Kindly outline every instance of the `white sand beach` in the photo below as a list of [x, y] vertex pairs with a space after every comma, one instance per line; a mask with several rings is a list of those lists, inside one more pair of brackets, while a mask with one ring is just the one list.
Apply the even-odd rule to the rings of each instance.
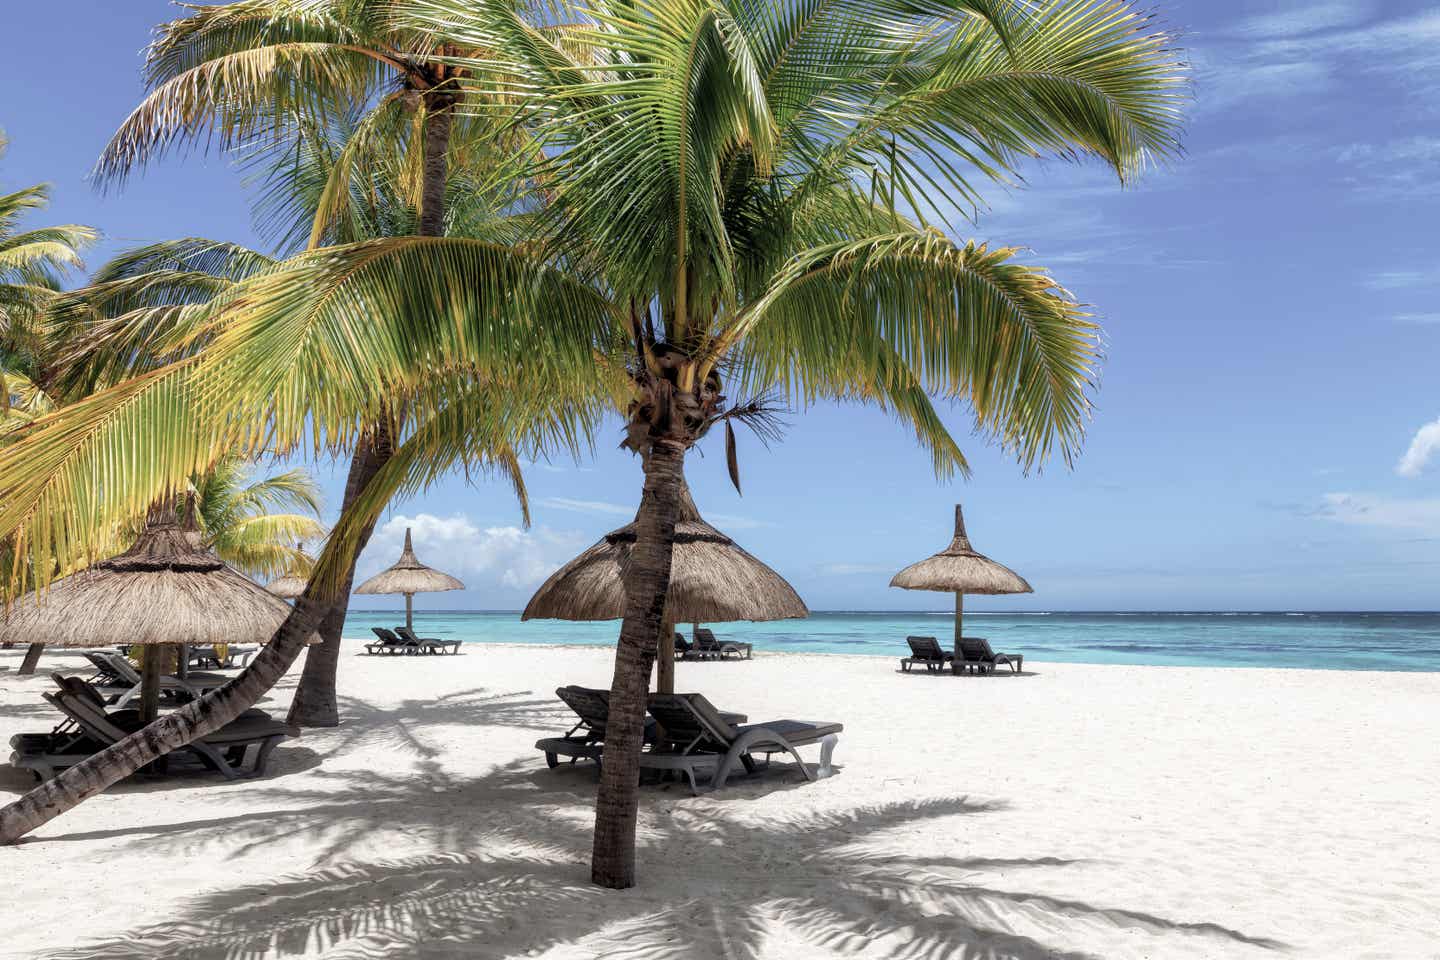
[[[1026, 677], [956, 678], [897, 673], [894, 660], [829, 655], [758, 655], [754, 662], [679, 664], [678, 685], [758, 720], [786, 717], [843, 721], [835, 777], [809, 784], [785, 763], [701, 798], [678, 786], [642, 790], [639, 887], [619, 894], [589, 886], [587, 867], [594, 767], [547, 769], [532, 742], [571, 725], [552, 689], [567, 682], [607, 686], [611, 653], [607, 649], [468, 645], [460, 657], [344, 658], [344, 725], [282, 746], [264, 780], [228, 784], [210, 772], [119, 785], [0, 855], [7, 881], [4, 956], [138, 958], [298, 957], [793, 958], [872, 957], [1011, 958], [1440, 957], [1440, 712], [1440, 674], [1029, 664]], [[0, 735], [50, 728], [57, 716], [40, 698], [49, 678], [14, 676], [22, 650], [0, 651]], [[9, 798], [28, 788], [27, 776], [3, 767], [0, 792]], [[283, 715], [295, 674], [261, 706]], [[79, 656], [46, 655], [43, 670], [81, 665]]]

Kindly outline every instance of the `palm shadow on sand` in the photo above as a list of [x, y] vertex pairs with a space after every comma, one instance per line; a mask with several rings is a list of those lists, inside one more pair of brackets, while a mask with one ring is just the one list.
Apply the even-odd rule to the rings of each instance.
[[[242, 819], [219, 817], [68, 835], [54, 839], [124, 838], [137, 847], [190, 857], [257, 854], [287, 834], [302, 833], [319, 842], [321, 854], [309, 869], [199, 894], [107, 940], [89, 940], [46, 955], [54, 960], [200, 960], [318, 955], [343, 958], [503, 957], [530, 954], [581, 941], [594, 955], [632, 960], [757, 957], [777, 931], [828, 956], [862, 953], [879, 938], [898, 945], [886, 956], [967, 960], [1089, 960], [1093, 955], [1065, 950], [1067, 928], [1105, 925], [1153, 937], [1162, 956], [1164, 938], [1175, 936], [1272, 949], [1285, 945], [1211, 923], [1185, 923], [1142, 912], [991, 886], [1000, 871], [1012, 888], [1036, 872], [1070, 869], [1076, 862], [1054, 857], [1014, 860], [876, 855], [857, 846], [854, 839], [892, 829], [978, 830], [997, 805], [959, 797], [872, 804], [838, 812], [802, 810], [807, 792], [825, 790], [824, 782], [803, 784], [792, 766], [777, 764], [769, 771], [721, 794], [690, 799], [682, 790], [643, 790], [637, 889], [603, 891], [587, 883], [595, 777], [584, 768], [551, 772], [524, 758], [472, 779], [450, 775], [424, 740], [425, 706], [408, 729], [383, 731], [397, 713], [350, 701], [356, 740], [385, 737], [411, 755], [412, 770], [397, 775], [371, 770], [315, 771], [267, 791], [279, 808]], [[548, 701], [470, 691], [431, 705], [430, 719], [463, 712], [471, 723], [545, 727], [561, 714]], [[796, 813], [757, 821], [738, 817], [755, 797], [793, 789]], [[391, 860], [362, 860], [350, 852], [361, 838], [382, 849], [388, 832], [425, 854]]]

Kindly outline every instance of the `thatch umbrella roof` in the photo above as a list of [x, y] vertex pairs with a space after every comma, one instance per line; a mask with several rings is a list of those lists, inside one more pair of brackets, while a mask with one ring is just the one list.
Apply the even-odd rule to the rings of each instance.
[[60, 580], [41, 595], [29, 594], [16, 601], [7, 616], [0, 617], [0, 641], [76, 647], [146, 644], [268, 643], [290, 612], [288, 605], [199, 545], [198, 534], [183, 529], [173, 518], [152, 518], [129, 550]]
[[464, 589], [465, 585], [456, 578], [420, 563], [413, 551], [411, 529], [407, 528], [401, 557], [394, 565], [362, 583], [354, 592], [361, 594], [404, 594], [406, 598], [406, 626], [413, 628], [413, 597], [414, 593], [439, 592]]
[[[0, 641], [73, 647], [239, 643], [267, 644], [291, 612], [288, 605], [202, 547], [195, 529], [182, 528], [171, 511], [155, 511], [130, 549], [58, 581], [42, 594], [22, 596], [0, 620]], [[160, 656], [145, 658], [140, 712], [146, 721], [154, 719], [160, 682]]]
[[287, 572], [285, 575], [273, 581], [265, 587], [266, 592], [282, 599], [296, 599], [303, 593], [308, 581], [292, 572]]
[[[672, 622], [765, 621], [807, 617], [810, 612], [788, 581], [702, 519], [686, 487], [682, 492], [680, 519], [676, 527], [667, 617]], [[521, 619], [546, 618], [582, 621], [618, 619], [624, 617], [624, 575], [637, 534], [634, 522], [606, 534], [602, 539], [555, 572], [532, 596]]]
[[[292, 568], [281, 577], [273, 581], [265, 587], [266, 591], [274, 596], [289, 600], [298, 598], [303, 592], [308, 582], [306, 578], [302, 577]], [[298, 553], [302, 545], [297, 543], [296, 548]]]
[[966, 533], [961, 504], [955, 506], [955, 530], [951, 544], [935, 555], [905, 568], [892, 578], [890, 586], [904, 589], [937, 591], [954, 593], [956, 598], [955, 655], [960, 658], [959, 642], [962, 630], [964, 593], [993, 595], [1000, 594], [1030, 593], [1034, 590], [1025, 579], [1007, 567], [990, 559], [973, 548]]

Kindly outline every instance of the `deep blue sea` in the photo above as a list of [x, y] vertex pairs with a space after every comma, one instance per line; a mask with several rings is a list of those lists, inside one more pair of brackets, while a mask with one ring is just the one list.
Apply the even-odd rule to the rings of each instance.
[[[1440, 613], [1181, 613], [966, 613], [966, 634], [987, 637], [996, 651], [1021, 653], [1036, 661], [1162, 665], [1440, 671]], [[902, 656], [907, 635], [935, 635], [948, 650], [953, 637], [953, 619], [950, 613], [882, 612], [815, 612], [806, 620], [713, 625], [716, 636], [754, 643], [756, 650]], [[415, 614], [417, 634], [475, 642], [613, 645], [619, 622], [520, 621], [516, 612], [419, 611]], [[403, 624], [403, 611], [350, 611], [344, 635], [370, 637], [370, 626]]]

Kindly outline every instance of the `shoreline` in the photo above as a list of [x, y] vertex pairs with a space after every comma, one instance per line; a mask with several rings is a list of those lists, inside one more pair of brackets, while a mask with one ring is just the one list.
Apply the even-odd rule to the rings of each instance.
[[[1168, 669], [1174, 671], [1285, 671], [1315, 672], [1319, 674], [1397, 674], [1440, 675], [1440, 669], [1384, 669], [1361, 666], [1268, 666], [1248, 664], [1116, 664], [1112, 662], [1082, 661], [1064, 661], [1060, 659], [1033, 659], [1026, 653], [1024, 675], [1031, 674], [1033, 666], [1055, 665], [1074, 666], [1114, 666], [1118, 668]], [[613, 651], [616, 643], [568, 643], [526, 642], [522, 640], [475, 640], [461, 639], [461, 650], [468, 646], [483, 646], [489, 648], [548, 649], [552, 651]], [[869, 661], [894, 661], [898, 673], [900, 658], [906, 654], [898, 647], [894, 653], [841, 653], [829, 651], [771, 651], [755, 648], [755, 659], [777, 656], [823, 656], [827, 658], [851, 658]], [[355, 636], [342, 636], [341, 642], [362, 646], [373, 641]], [[421, 655], [426, 659], [438, 659], [445, 655]], [[382, 654], [373, 659], [384, 659]], [[367, 656], [361, 650], [359, 656]]]

